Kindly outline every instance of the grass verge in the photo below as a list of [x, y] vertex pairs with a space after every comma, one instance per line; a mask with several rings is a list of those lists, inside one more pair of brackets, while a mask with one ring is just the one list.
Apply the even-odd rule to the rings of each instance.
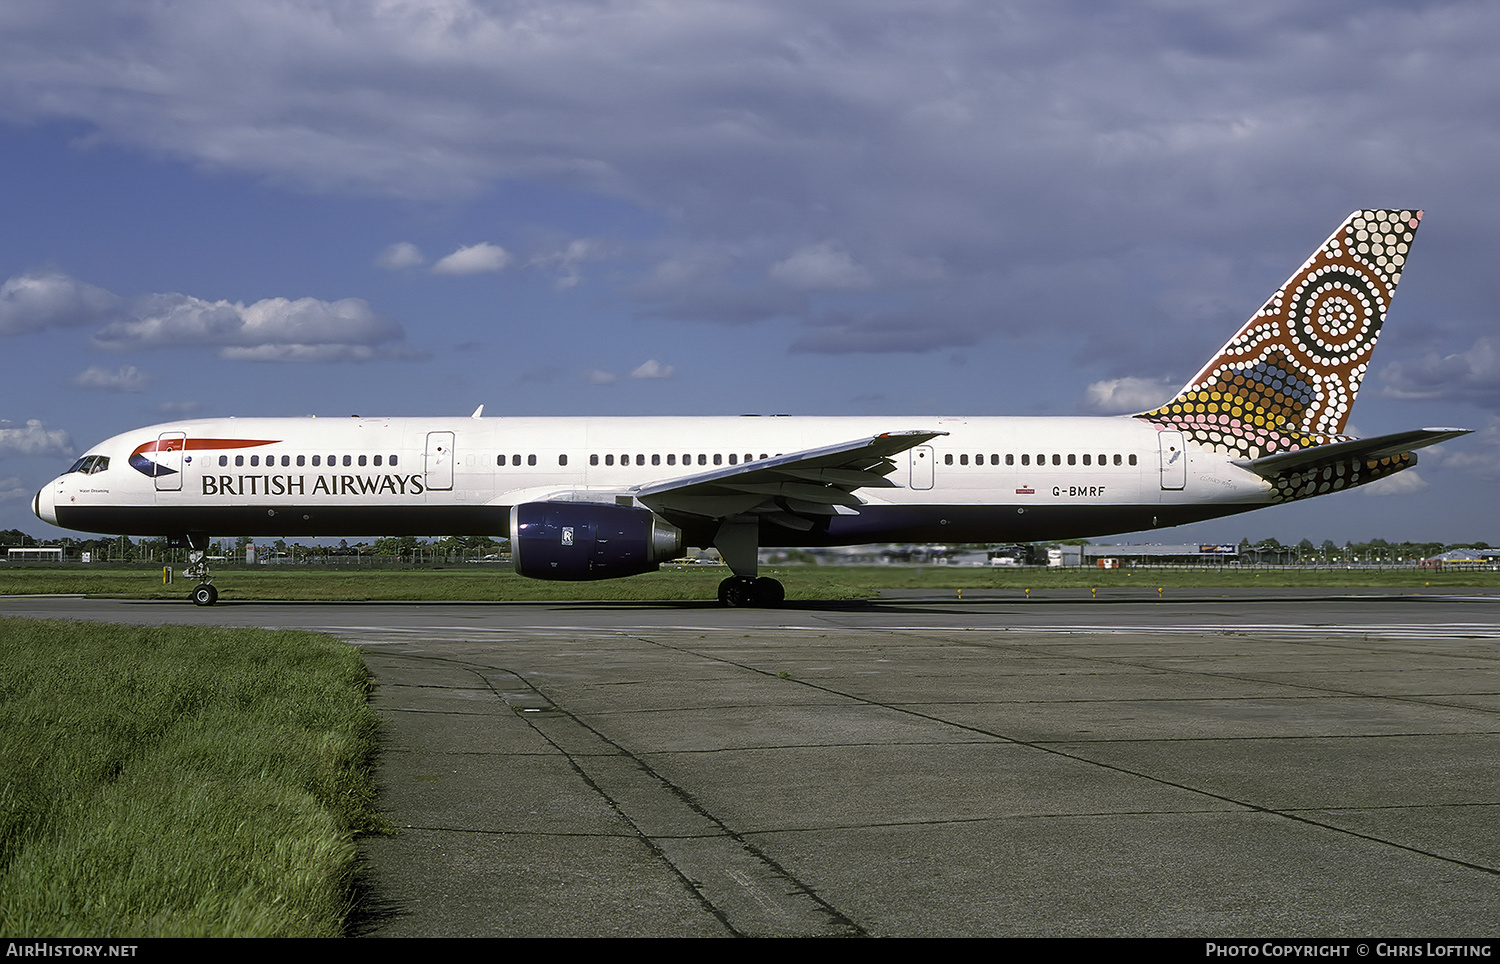
[[373, 807], [376, 719], [367, 702], [368, 675], [356, 651], [327, 637], [302, 632], [122, 626], [4, 618], [0, 623], [0, 934], [36, 937], [201, 936], [339, 936], [351, 906], [356, 834], [385, 829]]
[[[829, 567], [797, 566], [761, 570], [784, 581], [789, 601], [836, 600], [875, 596], [883, 589], [983, 589], [1004, 590], [1255, 587], [1260, 588], [1402, 588], [1500, 585], [1500, 573], [1476, 570], [1241, 568], [1216, 570], [1162, 569], [1111, 570], [1043, 567], [1009, 568], [933, 566]], [[426, 601], [713, 600], [728, 570], [721, 567], [687, 566], [621, 579], [592, 582], [546, 582], [521, 577], [505, 566], [436, 569], [353, 569], [287, 568], [219, 569], [216, 582], [223, 600], [366, 601], [422, 600]], [[187, 580], [163, 587], [160, 569], [18, 569], [0, 570], [0, 594], [72, 593], [127, 598], [186, 599], [193, 585]]]

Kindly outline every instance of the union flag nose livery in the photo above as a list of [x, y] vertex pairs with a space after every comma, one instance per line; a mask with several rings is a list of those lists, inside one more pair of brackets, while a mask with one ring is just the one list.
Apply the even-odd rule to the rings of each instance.
[[[170, 437], [165, 434], [152, 441], [141, 444], [129, 454], [128, 464], [142, 474], [152, 478], [175, 474], [181, 470], [149, 457], [147, 453], [160, 453], [169, 458], [175, 453], [180, 454], [191, 451], [242, 449], [277, 444], [275, 440], [230, 439], [214, 438], [191, 438], [172, 433]], [[183, 459], [190, 460], [192, 456], [182, 456]]]
[[1366, 210], [1354, 212], [1172, 400], [1148, 413], [1106, 418], [878, 417], [479, 418], [221, 419], [178, 422], [116, 436], [95, 447], [36, 496], [34, 510], [44, 521], [83, 531], [178, 538], [189, 544], [195, 601], [206, 606], [217, 597], [203, 560], [209, 536], [495, 535], [509, 537], [516, 571], [541, 579], [601, 579], [651, 571], [689, 546], [717, 547], [734, 574], [718, 588], [725, 605], [776, 605], [783, 597], [780, 583], [758, 575], [757, 552], [763, 546], [826, 546], [886, 542], [1025, 542], [1132, 532], [1199, 521], [1368, 483], [1416, 464], [1414, 450], [1466, 433], [1464, 429], [1419, 429], [1362, 440], [1342, 434], [1422, 216], [1416, 210]]

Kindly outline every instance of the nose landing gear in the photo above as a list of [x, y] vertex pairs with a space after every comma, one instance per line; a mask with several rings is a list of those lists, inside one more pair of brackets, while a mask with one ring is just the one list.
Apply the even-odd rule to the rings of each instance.
[[189, 565], [183, 569], [183, 575], [191, 579], [197, 579], [200, 583], [193, 589], [192, 600], [198, 606], [213, 606], [218, 598], [218, 591], [212, 584], [212, 578], [206, 558], [208, 539], [206, 534], [192, 533], [185, 538], [189, 548]]
[[206, 583], [200, 583], [194, 590], [192, 596], [194, 603], [199, 606], [211, 606], [216, 602], [218, 594], [216, 589], [212, 584]]

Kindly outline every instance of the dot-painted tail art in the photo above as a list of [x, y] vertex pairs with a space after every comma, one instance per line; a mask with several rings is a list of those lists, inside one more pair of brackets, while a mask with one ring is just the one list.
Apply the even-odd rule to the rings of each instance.
[[[1137, 417], [1178, 431], [1215, 452], [1248, 460], [1345, 440], [1344, 429], [1423, 212], [1406, 210], [1357, 210], [1169, 403]], [[1272, 480], [1278, 502], [1365, 483], [1410, 465], [1414, 457], [1405, 454], [1376, 462], [1356, 461]]]

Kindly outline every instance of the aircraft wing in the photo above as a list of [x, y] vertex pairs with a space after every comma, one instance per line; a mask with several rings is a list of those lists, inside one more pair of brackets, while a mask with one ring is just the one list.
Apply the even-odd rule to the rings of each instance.
[[1265, 456], [1251, 460], [1237, 460], [1233, 464], [1250, 470], [1263, 477], [1270, 478], [1351, 459], [1376, 460], [1408, 452], [1470, 433], [1471, 430], [1452, 428], [1426, 428], [1370, 438], [1333, 443]]
[[708, 518], [756, 516], [802, 532], [812, 529], [820, 517], [856, 514], [863, 501], [853, 494], [859, 488], [896, 488], [901, 486], [886, 477], [897, 469], [894, 456], [947, 433], [935, 431], [901, 431], [797, 452], [641, 486], [631, 490], [641, 503], [667, 517], [686, 515]]

